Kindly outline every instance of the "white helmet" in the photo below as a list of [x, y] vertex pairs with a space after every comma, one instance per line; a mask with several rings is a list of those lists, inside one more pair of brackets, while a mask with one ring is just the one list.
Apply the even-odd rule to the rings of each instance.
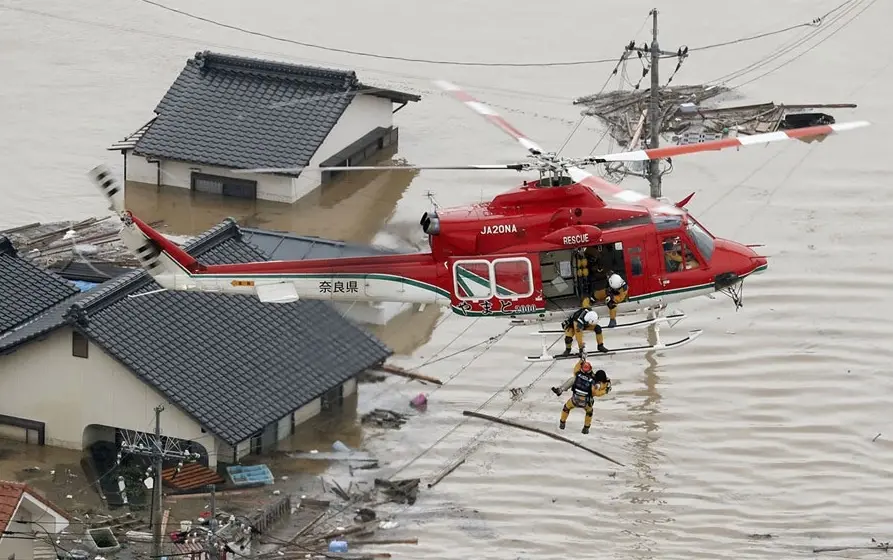
[[612, 274], [607, 282], [612, 289], [617, 290], [621, 289], [624, 283], [623, 279], [617, 274]]
[[596, 324], [599, 318], [597, 313], [591, 310], [586, 313], [583, 317], [584, 322], [591, 324]]

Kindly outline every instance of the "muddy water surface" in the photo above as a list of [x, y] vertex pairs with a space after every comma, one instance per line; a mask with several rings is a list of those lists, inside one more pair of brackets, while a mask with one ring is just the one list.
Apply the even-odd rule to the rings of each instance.
[[[418, 524], [424, 552], [440, 558], [561, 558], [572, 556], [621, 558], [787, 558], [807, 555], [814, 546], [867, 543], [871, 536], [888, 541], [893, 521], [891, 362], [891, 201], [885, 131], [892, 124], [887, 105], [893, 61], [881, 46], [893, 5], [876, 1], [866, 13], [804, 56], [736, 90], [741, 102], [855, 102], [859, 109], [837, 112], [838, 120], [868, 118], [875, 126], [818, 144], [780, 145], [677, 159], [674, 173], [665, 177], [665, 193], [675, 200], [696, 191], [689, 208], [717, 236], [766, 245], [769, 273], [747, 282], [744, 308], [736, 312], [727, 299], [686, 302], [687, 319], [675, 329], [703, 328], [707, 331], [692, 347], [657, 355], [605, 360], [616, 390], [598, 406], [593, 434], [580, 435], [581, 414], [571, 415], [567, 435], [594, 445], [628, 465], [618, 468], [566, 445], [461, 416], [466, 408], [554, 427], [562, 404], [548, 391], [569, 369], [522, 362], [536, 342], [527, 329], [514, 329], [493, 344], [452, 355], [503, 331], [503, 324], [450, 317], [439, 324], [428, 342], [420, 333], [440, 320], [435, 317], [404, 325], [424, 345], [403, 344], [403, 365], [413, 366], [438, 357], [423, 372], [449, 381], [431, 394], [430, 408], [397, 434], [385, 433], [367, 442], [409, 476], [431, 476], [470, 450], [466, 463], [402, 514], [404, 526]], [[512, 141], [430, 87], [431, 78], [451, 78], [492, 104], [543, 145], [559, 148], [578, 119], [571, 98], [599, 90], [612, 65], [541, 68], [467, 68], [359, 58], [303, 48], [201, 24], [133, 0], [108, 11], [100, 1], [34, 3], [4, 1], [0, 10], [0, 93], [3, 224], [11, 226], [41, 219], [77, 219], [104, 212], [104, 205], [83, 176], [98, 161], [121, 162], [104, 148], [143, 124], [190, 54], [208, 49], [356, 68], [363, 80], [422, 93], [423, 101], [398, 113], [401, 156], [416, 164], [509, 162], [524, 155]], [[642, 24], [651, 5], [637, 0], [610, 7], [574, 0], [543, 4], [450, 2], [413, 8], [388, 0], [359, 4], [336, 1], [303, 5], [274, 0], [253, 2], [250, 13], [235, 1], [190, 0], [176, 7], [260, 31], [343, 48], [426, 58], [489, 61], [531, 61], [616, 58], [628, 40], [647, 41]], [[448, 173], [432, 171], [409, 177], [385, 175], [357, 192], [369, 205], [346, 194], [317, 215], [326, 197], [290, 208], [205, 199], [148, 187], [127, 192], [135, 208], [183, 233], [201, 231], [229, 214], [259, 226], [368, 242], [382, 228], [417, 222], [431, 189], [444, 206], [482, 200], [515, 184], [517, 173]], [[661, 44], [666, 49], [715, 43], [810, 20], [840, 4], [836, 1], [723, 3], [683, 0], [661, 12]], [[673, 84], [703, 82], [749, 65], [808, 30], [732, 46], [692, 52]], [[403, 406], [421, 387], [393, 380], [361, 389], [361, 409]], [[799, 48], [729, 84], [744, 84], [817, 44], [869, 2], [865, 1], [843, 20]], [[603, 131], [590, 120], [570, 140], [564, 154], [589, 154]], [[632, 335], [610, 333], [609, 344], [632, 343]], [[520, 401], [509, 399], [513, 386], [527, 389]], [[606, 140], [597, 151], [614, 149]]]

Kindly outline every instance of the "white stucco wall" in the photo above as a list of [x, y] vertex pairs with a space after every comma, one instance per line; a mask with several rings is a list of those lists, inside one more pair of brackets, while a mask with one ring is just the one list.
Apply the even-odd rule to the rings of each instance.
[[72, 356], [72, 329], [64, 326], [44, 339], [31, 342], [12, 354], [0, 356], [0, 409], [4, 414], [46, 423], [46, 445], [82, 450], [84, 427], [95, 424], [145, 432], [154, 426], [154, 408], [161, 403], [165, 406], [161, 419], [162, 435], [199, 442], [207, 449], [212, 466], [216, 464], [215, 442], [210, 434], [203, 434], [197, 423], [96, 345], [89, 343], [88, 359]]
[[357, 382], [356, 377], [344, 383], [343, 395], [346, 399], [346, 397], [353, 394], [356, 390], [357, 386]]
[[317, 415], [321, 412], [321, 399], [318, 398], [302, 407], [293, 413], [295, 427], [309, 420]]
[[[89, 343], [88, 359], [72, 356], [72, 329], [64, 327], [45, 338], [26, 345], [16, 352], [0, 357], [0, 412], [7, 415], [46, 423], [46, 445], [80, 450], [93, 441], [84, 437], [84, 427], [97, 424], [108, 428], [90, 431], [105, 440], [114, 440], [114, 427], [145, 432], [154, 426], [154, 409], [159, 403], [165, 406], [162, 421], [162, 435], [198, 442], [208, 451], [210, 468], [215, 468], [218, 460], [228, 463], [240, 460], [251, 453], [250, 439], [238, 443], [234, 458], [233, 447], [203, 431], [200, 425], [93, 343]], [[292, 421], [297, 426], [320, 414], [322, 400], [318, 398], [277, 422], [278, 441], [290, 437]], [[343, 392], [345, 397], [356, 392], [357, 382], [353, 379], [345, 382]]]
[[[226, 168], [205, 165], [161, 160], [161, 185], [191, 189], [191, 173], [195, 172], [232, 178], [257, 181], [257, 195], [259, 199], [289, 203], [294, 202], [292, 178], [274, 175], [260, 174], [236, 174], [231, 172]], [[157, 185], [157, 169], [155, 163], [149, 163], [145, 157], [128, 152], [126, 170], [126, 180], [131, 181]]]
[[[393, 102], [387, 99], [366, 95], [361, 95], [354, 98], [310, 161], [309, 166], [317, 166], [330, 157], [344, 149], [378, 127], [390, 127], [393, 123]], [[293, 180], [294, 199], [298, 200], [320, 185], [321, 175], [320, 171], [306, 170], [299, 177]]]
[[287, 438], [291, 435], [291, 428], [293, 415], [291, 413], [279, 420], [277, 430], [277, 440], [280, 441]]

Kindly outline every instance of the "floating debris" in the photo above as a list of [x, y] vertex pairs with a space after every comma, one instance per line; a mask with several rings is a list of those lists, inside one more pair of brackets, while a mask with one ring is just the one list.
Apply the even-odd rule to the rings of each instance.
[[376, 409], [362, 416], [361, 424], [376, 424], [381, 427], [392, 428], [397, 429], [407, 422], [408, 416], [394, 411], [383, 409]]
[[[747, 135], [835, 123], [835, 117], [815, 110], [827, 109], [855, 108], [856, 104], [776, 104], [772, 102], [728, 107], [706, 107], [703, 103], [731, 90], [721, 86], [696, 85], [667, 87], [660, 90], [660, 111], [661, 135], [671, 135], [671, 142], [677, 145], [691, 144], [720, 139], [729, 136], [733, 130], [736, 134]], [[586, 106], [581, 114], [598, 117], [606, 126], [612, 138], [626, 149], [632, 150], [644, 147], [649, 136], [648, 107], [650, 103], [650, 89], [627, 91], [616, 91], [578, 98], [573, 104]], [[640, 174], [644, 168], [640, 161], [631, 164], [610, 166], [609, 174], [625, 167], [624, 174]]]
[[[100, 218], [93, 217], [78, 222], [68, 221], [45, 223], [37, 222], [16, 227], [0, 230], [0, 235], [6, 236], [20, 254], [25, 258], [45, 268], [61, 268], [71, 262], [87, 258], [115, 266], [137, 268], [139, 263], [121, 242], [118, 235], [121, 225], [120, 220], [112, 215]], [[164, 225], [160, 220], [148, 224], [156, 228]]]
[[408, 479], [404, 480], [390, 481], [383, 479], [375, 479], [375, 486], [381, 488], [389, 498], [392, 501], [399, 504], [406, 503], [412, 505], [416, 502], [418, 495], [418, 487], [420, 483], [420, 479]]

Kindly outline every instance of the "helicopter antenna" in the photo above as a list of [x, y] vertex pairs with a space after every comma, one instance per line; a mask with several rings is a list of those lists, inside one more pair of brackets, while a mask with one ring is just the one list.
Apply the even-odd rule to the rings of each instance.
[[439, 208], [439, 206], [434, 197], [434, 195], [433, 191], [428, 190], [430, 191], [426, 191], [425, 196], [426, 196], [436, 212]]

